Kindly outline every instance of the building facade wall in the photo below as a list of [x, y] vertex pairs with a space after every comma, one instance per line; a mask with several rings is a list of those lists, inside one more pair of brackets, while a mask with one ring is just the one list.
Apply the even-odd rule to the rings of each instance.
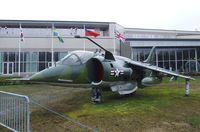
[[[120, 42], [117, 40], [115, 40], [114, 32], [115, 28], [119, 26], [118, 24], [110, 22], [77, 22], [71, 22], [37, 21], [14, 21], [0, 21], [0, 75], [18, 75], [19, 71], [24, 76], [40, 71], [50, 66], [51, 66], [52, 46], [53, 41], [53, 48], [54, 62], [59, 60], [70, 52], [76, 50], [84, 50], [95, 51], [100, 48], [93, 44], [89, 41], [85, 39], [74, 38], [75, 35], [85, 36], [85, 29], [89, 29], [97, 32], [101, 35], [95, 38], [91, 36], [91, 38], [105, 48], [118, 56], [120, 53]], [[52, 33], [55, 29], [64, 40], [64, 43], [59, 42], [57, 38], [53, 37]], [[23, 36], [24, 40], [22, 42], [20, 36], [21, 31], [23, 32]], [[20, 48], [20, 62], [19, 59], [19, 46]], [[20, 70], [19, 67], [19, 61], [20, 63]]]
[[143, 61], [147, 58], [152, 47], [154, 46], [156, 47], [154, 64], [157, 66], [170, 70], [178, 72], [186, 72], [184, 73], [193, 72], [200, 72], [200, 33], [196, 31], [184, 31], [168, 30], [164, 30], [134, 29], [128, 29], [126, 34], [129, 39], [129, 41], [131, 49], [131, 58], [136, 61]]

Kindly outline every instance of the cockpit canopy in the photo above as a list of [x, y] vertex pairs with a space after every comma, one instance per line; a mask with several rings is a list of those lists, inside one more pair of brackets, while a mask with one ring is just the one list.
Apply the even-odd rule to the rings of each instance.
[[86, 62], [95, 55], [93, 54], [95, 53], [88, 51], [74, 51], [70, 53], [58, 62], [58, 64], [67, 65], [78, 65], [82, 64]]

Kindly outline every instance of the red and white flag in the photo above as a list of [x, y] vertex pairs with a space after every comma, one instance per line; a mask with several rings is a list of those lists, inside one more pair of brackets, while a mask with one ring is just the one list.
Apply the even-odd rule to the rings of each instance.
[[99, 33], [93, 30], [85, 29], [85, 36], [91, 36], [96, 37], [100, 35]]

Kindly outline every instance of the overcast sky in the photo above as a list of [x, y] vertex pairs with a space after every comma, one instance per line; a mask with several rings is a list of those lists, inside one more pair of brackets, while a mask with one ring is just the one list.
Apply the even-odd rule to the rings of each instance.
[[71, 21], [93, 21], [112, 22], [116, 22], [121, 25], [128, 28], [140, 28], [161, 29], [184, 30], [200, 30], [200, 0], [2, 0], [0, 7], [0, 19], [23, 20], [53, 20], [60, 21], [58, 20]]

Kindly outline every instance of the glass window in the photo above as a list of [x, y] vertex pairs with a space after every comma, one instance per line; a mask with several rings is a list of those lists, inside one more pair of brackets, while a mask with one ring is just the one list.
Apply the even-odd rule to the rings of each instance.
[[32, 52], [31, 55], [30, 68], [30, 72], [38, 72], [38, 61], [39, 57], [38, 56], [38, 52]]
[[137, 52], [137, 61], [140, 61], [140, 54], [141, 53]]
[[190, 66], [190, 65], [189, 61], [183, 61], [184, 71], [185, 72], [189, 72]]
[[25, 57], [26, 56], [25, 60], [28, 61], [30, 61], [30, 52], [26, 52], [25, 55], [26, 53]]
[[164, 66], [162, 67], [169, 70], [169, 61], [164, 61]]
[[177, 52], [177, 60], [181, 60], [182, 62], [182, 51], [181, 50], [177, 50], [176, 54]]
[[51, 52], [47, 52], [47, 61], [50, 62], [52, 57], [51, 54]]
[[132, 58], [130, 58], [136, 61], [137, 61], [137, 52], [138, 51], [134, 50], [134, 48], [132, 48]]
[[14, 65], [15, 69], [15, 72], [18, 72], [18, 68], [19, 64], [17, 61]]
[[67, 65], [80, 65], [81, 63], [79, 59], [76, 55], [73, 54], [71, 55], [65, 59], [63, 60], [62, 64]]
[[150, 50], [146, 49], [145, 51], [144, 49], [144, 60], [146, 60], [150, 53]]
[[175, 61], [170, 61], [170, 65], [169, 70], [176, 71]]
[[177, 61], [177, 71], [180, 72], [184, 72], [184, 66], [182, 61]]
[[38, 52], [33, 52], [32, 54], [31, 61], [38, 61]]
[[184, 60], [188, 60], [189, 58], [188, 54], [189, 56], [188, 50], [183, 50], [183, 58]]
[[196, 70], [196, 61], [195, 60], [191, 60], [190, 62], [189, 60], [190, 66], [190, 72], [195, 72]]
[[45, 57], [45, 52], [39, 52], [39, 71], [43, 70], [44, 68], [45, 70], [45, 59], [46, 55]]
[[192, 49], [188, 52], [190, 52], [190, 60], [195, 60], [195, 51], [196, 50]]
[[197, 58], [199, 62], [200, 60], [200, 48], [197, 48]]
[[144, 55], [143, 51], [140, 51], [140, 61], [144, 61]]
[[158, 52], [158, 61], [162, 61], [163, 59], [162, 55], [162, 51], [158, 51], [157, 54]]
[[43, 70], [44, 68], [45, 70], [45, 63], [43, 62], [39, 62], [39, 71]]
[[4, 53], [0, 52], [0, 62], [3, 62], [3, 54]]
[[6, 62], [8, 61], [8, 56], [7, 52], [4, 52], [3, 57], [3, 61]]
[[31, 62], [30, 65], [30, 72], [37, 72], [38, 70], [37, 71], [38, 63], [36, 62]]
[[9, 62], [14, 62], [15, 60], [15, 52], [9, 52]]
[[23, 63], [20, 63], [20, 72], [24, 72], [24, 67]]
[[45, 61], [45, 52], [39, 52], [39, 61]]
[[0, 63], [0, 75], [2, 72], [2, 63]]
[[58, 52], [54, 52], [54, 61], [58, 61], [59, 60], [58, 57]]
[[169, 60], [169, 52], [167, 51], [163, 51], [164, 59], [165, 61]]
[[162, 61], [158, 61], [158, 67], [163, 67], [163, 62]]
[[30, 72], [30, 52], [26, 52], [23, 54], [25, 54], [25, 58], [24, 61], [25, 59], [24, 64], [25, 72]]
[[175, 51], [171, 51], [169, 52], [170, 56], [170, 60], [175, 60]]

